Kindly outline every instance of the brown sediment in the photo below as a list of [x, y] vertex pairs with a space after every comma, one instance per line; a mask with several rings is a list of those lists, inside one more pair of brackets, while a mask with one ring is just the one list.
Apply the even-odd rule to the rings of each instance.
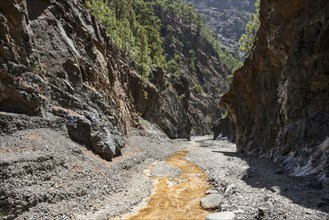
[[153, 219], [163, 219], [161, 220], [170, 219], [204, 219], [209, 212], [200, 208], [200, 200], [204, 195], [209, 186], [207, 183], [207, 177], [201, 168], [185, 159], [187, 152], [185, 151], [180, 151], [166, 160], [169, 165], [179, 168], [181, 171], [181, 175], [176, 178], [157, 178], [157, 182], [155, 190], [147, 202], [147, 206], [138, 211], [138, 213], [130, 216], [126, 219], [132, 220]]

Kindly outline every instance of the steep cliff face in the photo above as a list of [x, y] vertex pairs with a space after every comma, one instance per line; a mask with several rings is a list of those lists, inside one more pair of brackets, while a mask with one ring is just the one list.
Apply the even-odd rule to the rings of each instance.
[[329, 1], [293, 0], [289, 1], [279, 0], [277, 1], [261, 1], [261, 25], [253, 53], [246, 61], [243, 67], [236, 72], [230, 91], [222, 98], [221, 105], [228, 109], [237, 127], [237, 142], [239, 150], [265, 154], [283, 163], [289, 171], [296, 175], [323, 174], [319, 176], [323, 179], [329, 171], [329, 163], [328, 159], [329, 147], [328, 143], [329, 129], [329, 56], [328, 52], [329, 26], [328, 18], [329, 14]]
[[247, 23], [250, 18], [250, 13], [256, 12], [255, 5], [255, 0], [220, 0], [222, 1], [214, 0], [190, 0], [188, 1], [195, 4], [199, 12], [203, 15], [208, 26], [211, 28], [223, 45], [236, 52], [238, 51], [239, 45], [239, 40], [245, 29]]
[[[65, 118], [68, 132], [71, 138], [89, 147], [104, 158], [109, 160], [114, 156], [120, 154], [120, 149], [123, 145], [120, 136], [126, 133], [128, 128], [133, 125], [136, 117], [129, 92], [129, 76], [133, 74], [113, 46], [109, 38], [102, 27], [97, 24], [96, 20], [81, 7], [78, 1], [30, 0], [20, 1], [4, 1], [0, 6], [1, 29], [0, 34], [1, 43], [0, 52], [0, 111], [41, 117], [47, 120]], [[2, 131], [9, 131], [12, 122], [3, 115], [1, 123]]]
[[[196, 24], [188, 20], [170, 9], [157, 5], [155, 8], [155, 13], [159, 18], [161, 22], [161, 35], [163, 38], [163, 47], [168, 66], [174, 61], [175, 68], [170, 68], [166, 71], [159, 69], [154, 70], [150, 76], [150, 83], [145, 90], [147, 97], [144, 96], [144, 91], [139, 90], [133, 93], [136, 107], [143, 117], [153, 123], [158, 124], [167, 135], [172, 138], [190, 138], [191, 134], [196, 135], [210, 134], [213, 121], [221, 115], [222, 111], [218, 104], [221, 96], [228, 90], [229, 86], [227, 79], [229, 73], [228, 68], [219, 57], [217, 52], [213, 45]], [[184, 7], [184, 5], [177, 3], [178, 7]]]

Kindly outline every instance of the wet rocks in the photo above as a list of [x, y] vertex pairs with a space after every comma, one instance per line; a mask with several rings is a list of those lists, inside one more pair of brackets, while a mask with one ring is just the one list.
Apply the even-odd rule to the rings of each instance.
[[205, 197], [200, 200], [201, 206], [205, 209], [215, 209], [219, 208], [223, 201], [224, 197], [220, 194], [211, 194]]
[[225, 212], [221, 212], [213, 213], [209, 215], [204, 219], [206, 220], [234, 220], [236, 216], [234, 212], [231, 212], [227, 211]]

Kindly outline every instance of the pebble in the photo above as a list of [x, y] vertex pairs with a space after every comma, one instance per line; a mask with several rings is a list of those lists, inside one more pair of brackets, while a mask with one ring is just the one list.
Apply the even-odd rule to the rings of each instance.
[[233, 212], [231, 212], [225, 211], [227, 212], [223, 212], [213, 213], [209, 215], [204, 219], [206, 220], [234, 220], [236, 216]]
[[270, 188], [270, 192], [271, 190], [274, 194], [275, 193], [279, 194], [281, 191], [281, 190], [279, 186], [274, 186]]
[[236, 185], [235, 184], [231, 184], [227, 186], [225, 190], [225, 195], [227, 195], [232, 194], [236, 192]]
[[233, 211], [233, 213], [237, 214], [241, 214], [245, 212], [244, 211], [240, 209], [238, 210]]
[[213, 189], [208, 189], [210, 190], [206, 191], [206, 194], [218, 194], [219, 192], [218, 191]]
[[267, 210], [267, 208], [261, 207], [259, 207], [258, 210], [258, 216], [264, 216]]

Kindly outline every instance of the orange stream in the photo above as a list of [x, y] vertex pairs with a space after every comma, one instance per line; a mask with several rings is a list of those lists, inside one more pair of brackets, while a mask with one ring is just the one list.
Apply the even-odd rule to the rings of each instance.
[[166, 160], [168, 164], [176, 167], [181, 170], [181, 175], [176, 178], [155, 178], [158, 180], [156, 186], [155, 191], [149, 199], [145, 208], [143, 208], [136, 213], [127, 218], [130, 220], [145, 220], [162, 219], [160, 220], [172, 219], [176, 220], [181, 219], [204, 219], [209, 213], [208, 211], [204, 210], [200, 207], [200, 199], [204, 196], [206, 191], [209, 187], [207, 183], [207, 178], [201, 168], [190, 162], [186, 161], [186, 151], [180, 151]]

